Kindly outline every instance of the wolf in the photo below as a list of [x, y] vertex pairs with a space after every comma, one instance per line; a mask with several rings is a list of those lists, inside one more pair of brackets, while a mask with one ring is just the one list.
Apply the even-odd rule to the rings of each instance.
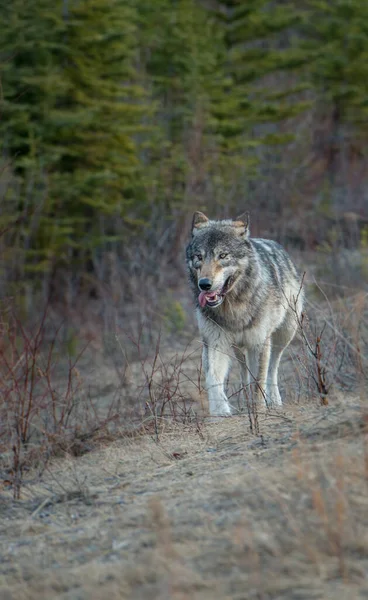
[[203, 344], [203, 366], [205, 374], [210, 416], [228, 416], [233, 413], [224, 389], [233, 357], [240, 362], [243, 389], [252, 393], [257, 402], [263, 398], [267, 406], [282, 405], [278, 384], [278, 372], [281, 356], [294, 337], [302, 315], [304, 294], [301, 280], [287, 252], [275, 241], [250, 237], [249, 217], [232, 220], [210, 220], [201, 212], [196, 211], [193, 218], [190, 242], [186, 249], [186, 259], [190, 282], [195, 299], [198, 324]]

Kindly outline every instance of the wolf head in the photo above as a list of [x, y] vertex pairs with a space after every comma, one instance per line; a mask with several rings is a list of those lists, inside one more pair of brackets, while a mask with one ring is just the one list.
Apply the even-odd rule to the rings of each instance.
[[226, 297], [234, 288], [241, 274], [247, 266], [249, 253], [249, 221], [248, 216], [244, 219], [211, 221], [202, 212], [196, 212], [193, 217], [192, 228], [192, 237], [186, 252], [187, 264], [191, 281], [198, 298], [198, 303], [202, 308], [206, 306], [213, 308], [220, 306]]

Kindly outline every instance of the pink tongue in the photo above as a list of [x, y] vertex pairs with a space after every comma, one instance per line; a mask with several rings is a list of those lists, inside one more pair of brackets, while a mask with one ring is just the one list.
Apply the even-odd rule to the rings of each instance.
[[202, 291], [199, 295], [198, 299], [199, 299], [200, 306], [203, 307], [205, 306], [208, 300], [213, 300], [217, 296], [217, 292], [204, 292]]
[[199, 301], [200, 306], [203, 307], [207, 304], [206, 296], [205, 292], [202, 291], [199, 295], [198, 299]]

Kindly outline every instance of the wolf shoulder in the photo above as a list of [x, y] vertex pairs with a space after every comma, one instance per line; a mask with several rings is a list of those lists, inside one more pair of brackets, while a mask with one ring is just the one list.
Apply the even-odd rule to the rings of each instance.
[[259, 258], [267, 263], [267, 264], [271, 262], [276, 264], [280, 267], [289, 270], [298, 277], [297, 270], [288, 252], [277, 242], [273, 240], [258, 238], [250, 238], [249, 241]]

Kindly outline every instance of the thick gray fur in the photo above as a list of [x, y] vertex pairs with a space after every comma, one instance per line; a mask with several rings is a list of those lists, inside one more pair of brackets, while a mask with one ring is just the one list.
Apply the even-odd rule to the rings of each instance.
[[[227, 220], [215, 221], [209, 220], [201, 213], [194, 213], [191, 241], [187, 247], [186, 256], [191, 286], [195, 297], [198, 323], [203, 344], [203, 363], [211, 415], [230, 415], [232, 411], [225, 393], [225, 385], [233, 357], [240, 361], [243, 386], [247, 393], [253, 388], [257, 398], [264, 398], [268, 406], [282, 404], [278, 386], [278, 370], [282, 354], [295, 335], [303, 306], [303, 293], [300, 276], [286, 251], [276, 242], [262, 239], [250, 238], [248, 223], [239, 219], [235, 221]], [[204, 307], [198, 301], [201, 293], [198, 283], [203, 278], [212, 283]], [[218, 302], [217, 306], [209, 306], [208, 301]]]

